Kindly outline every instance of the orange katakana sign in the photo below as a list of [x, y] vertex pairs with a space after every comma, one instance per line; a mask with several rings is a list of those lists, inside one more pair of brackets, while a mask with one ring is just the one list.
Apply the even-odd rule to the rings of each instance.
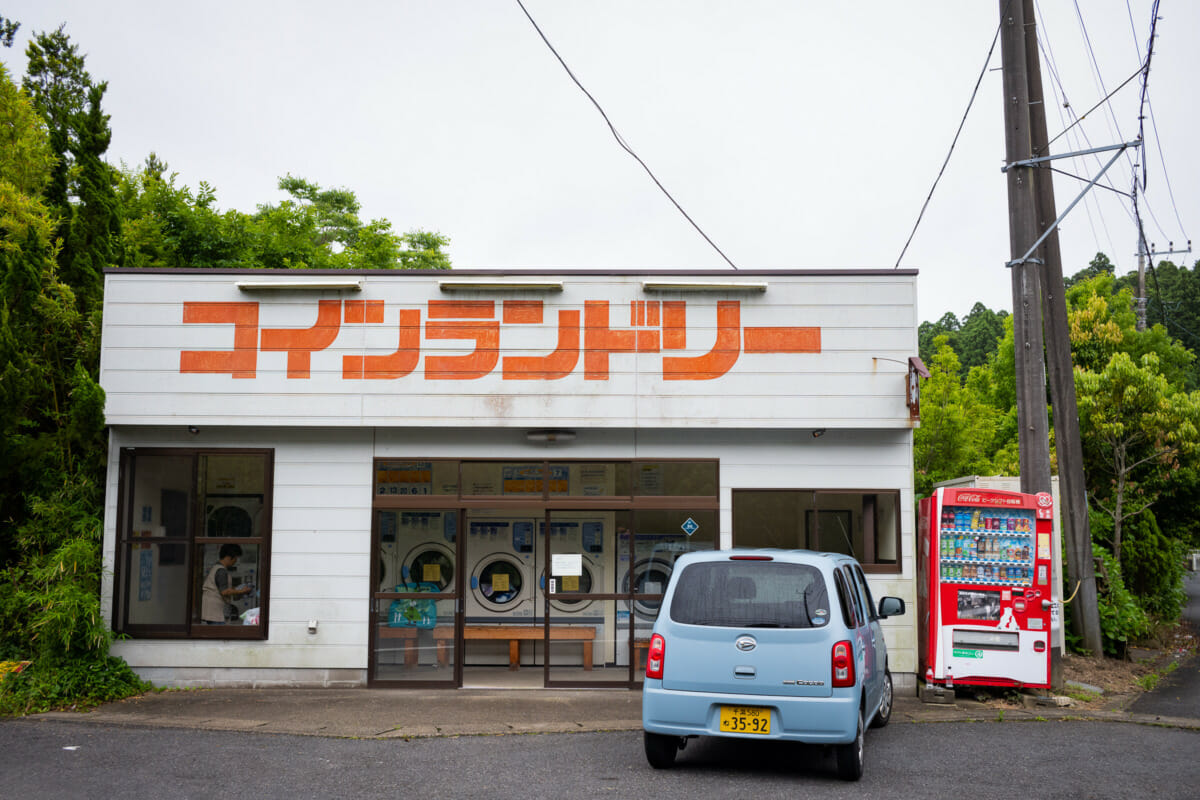
[[[743, 326], [740, 300], [716, 302], [716, 339], [709, 352], [692, 356], [667, 354], [687, 349], [687, 301], [630, 301], [628, 327], [613, 327], [608, 300], [585, 301], [583, 309], [558, 309], [554, 349], [543, 355], [503, 355], [502, 340], [505, 331], [527, 325], [544, 325], [545, 309], [541, 300], [505, 300], [499, 304], [490, 300], [431, 300], [426, 304], [423, 328], [421, 309], [399, 309], [395, 351], [378, 355], [343, 355], [342, 379], [396, 380], [416, 373], [422, 354], [422, 342], [459, 339], [473, 343], [471, 352], [462, 355], [424, 354], [424, 380], [475, 380], [490, 375], [499, 367], [502, 380], [558, 380], [575, 373], [582, 353], [584, 380], [608, 381], [610, 356], [625, 353], [662, 353], [663, 380], [712, 380], [727, 374], [742, 354], [821, 353], [820, 327]], [[183, 323], [233, 325], [233, 350], [181, 350], [179, 372], [227, 374], [236, 379], [255, 379], [259, 352], [285, 352], [288, 379], [309, 379], [312, 354], [332, 347], [344, 325], [385, 325], [385, 308], [383, 300], [319, 300], [314, 325], [306, 328], [259, 328], [259, 302], [183, 302]]]

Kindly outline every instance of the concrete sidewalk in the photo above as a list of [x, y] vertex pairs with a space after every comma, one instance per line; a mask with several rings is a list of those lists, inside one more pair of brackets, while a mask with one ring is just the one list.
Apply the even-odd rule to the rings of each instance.
[[[538, 689], [518, 690], [240, 689], [203, 689], [156, 692], [82, 712], [49, 712], [29, 718], [96, 724], [359, 738], [390, 738], [547, 733], [641, 729], [641, 695], [639, 691]], [[959, 697], [951, 704], [927, 704], [912, 696], [897, 697], [891, 724], [1003, 720], [1084, 719], [1151, 724], [1200, 730], [1200, 719], [1114, 711], [1092, 711], [1052, 706], [1002, 709]]]

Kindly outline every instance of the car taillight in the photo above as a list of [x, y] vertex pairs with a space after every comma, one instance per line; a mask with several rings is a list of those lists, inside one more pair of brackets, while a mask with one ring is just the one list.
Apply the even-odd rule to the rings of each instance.
[[855, 678], [853, 648], [850, 641], [840, 641], [833, 646], [831, 658], [832, 666], [832, 687], [850, 687], [855, 685]]
[[663, 674], [665, 651], [665, 639], [659, 634], [654, 634], [651, 638], [648, 649], [645, 676], [647, 678], [662, 679]]

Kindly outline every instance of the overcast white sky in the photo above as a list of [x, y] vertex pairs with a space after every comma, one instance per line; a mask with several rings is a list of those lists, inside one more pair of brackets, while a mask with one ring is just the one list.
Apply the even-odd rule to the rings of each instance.
[[[288, 173], [357, 192], [365, 217], [387, 217], [400, 232], [418, 227], [446, 233], [455, 267], [618, 268], [726, 268], [725, 263], [616, 144], [605, 122], [545, 47], [514, 0], [418, 0], [165, 3], [146, 0], [7, 0], [0, 13], [22, 23], [18, 43], [0, 57], [19, 80], [29, 34], [65, 23], [95, 79], [110, 82], [105, 104], [114, 132], [110, 161], [136, 165], [154, 150], [189, 187], [204, 179], [216, 188], [219, 207], [246, 210], [281, 199], [276, 178]], [[525, 0], [544, 32], [630, 144], [708, 235], [741, 268], [894, 267], [963, 114], [1000, 18], [998, 2], [953, 0], [825, 2], [794, 0]], [[999, 45], [952, 159], [901, 266], [918, 268], [921, 319], [967, 313], [975, 301], [1011, 309]], [[1150, 77], [1151, 118], [1146, 119], [1149, 180], [1144, 202], [1147, 237], [1163, 250], [1200, 229], [1196, 135], [1200, 2], [1163, 0]], [[1069, 124], [1058, 90], [1080, 116], [1137, 70], [1146, 48], [1152, 0], [1041, 0], [1039, 5], [1050, 136]], [[1098, 189], [1068, 217], [1062, 231], [1064, 270], [1069, 276], [1102, 250], [1125, 272], [1136, 268], [1136, 236], [1128, 198]], [[1052, 148], [1061, 153], [1136, 139], [1140, 83], [1135, 80]], [[1092, 178], [1107, 155], [1060, 162], [1063, 169]], [[1122, 159], [1104, 181], [1128, 193], [1134, 159]], [[1057, 206], [1063, 211], [1083, 185], [1067, 177], [1057, 181]], [[1200, 255], [1174, 256], [1190, 266]]]

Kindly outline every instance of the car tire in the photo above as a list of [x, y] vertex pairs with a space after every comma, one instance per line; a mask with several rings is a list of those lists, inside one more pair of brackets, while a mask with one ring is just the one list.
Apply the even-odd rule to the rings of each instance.
[[876, 729], [885, 727], [890, 720], [894, 699], [892, 677], [889, 670], [885, 670], [885, 674], [880, 703], [876, 714], [871, 723], [871, 727]]
[[847, 781], [857, 781], [862, 777], [864, 769], [864, 729], [863, 714], [861, 708], [858, 715], [856, 735], [854, 740], [848, 744], [836, 746], [837, 771], [840, 778]]
[[654, 769], [667, 769], [674, 765], [677, 752], [680, 748], [680, 737], [665, 735], [648, 732], [644, 732], [644, 750], [648, 762]]

